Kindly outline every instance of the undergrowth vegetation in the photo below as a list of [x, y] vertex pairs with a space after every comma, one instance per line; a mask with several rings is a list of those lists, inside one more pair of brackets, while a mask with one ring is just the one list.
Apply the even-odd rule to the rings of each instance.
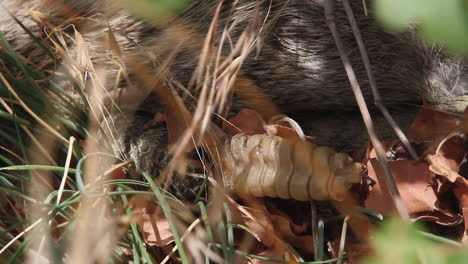
[[[341, 215], [347, 210], [334, 209], [331, 203], [325, 202], [312, 203], [300, 202], [294, 216], [286, 216], [280, 209], [292, 207], [289, 202], [279, 199], [267, 199], [266, 204], [244, 205], [231, 198], [217, 182], [207, 177], [208, 173], [193, 176], [204, 178], [210, 193], [208, 200], [182, 201], [165, 189], [160, 181], [137, 169], [132, 160], [122, 160], [111, 154], [101, 131], [99, 112], [102, 106], [98, 96], [90, 96], [70, 72], [65, 86], [58, 80], [54, 70], [45, 70], [14, 50], [4, 34], [0, 31], [0, 263], [246, 263], [347, 263], [359, 259], [368, 264], [381, 263], [465, 263], [468, 255], [462, 244], [446, 237], [442, 234], [435, 235], [419, 227], [413, 227], [397, 220], [389, 220], [373, 210], [352, 204], [352, 212], [358, 211], [366, 226], [378, 227], [367, 242], [358, 244], [359, 238], [374, 230], [348, 230], [348, 218]], [[61, 67], [61, 58], [56, 48], [36, 36], [23, 25], [23, 30], [29, 34], [37, 49], [43, 50], [53, 64], [45, 67], [55, 69]]]

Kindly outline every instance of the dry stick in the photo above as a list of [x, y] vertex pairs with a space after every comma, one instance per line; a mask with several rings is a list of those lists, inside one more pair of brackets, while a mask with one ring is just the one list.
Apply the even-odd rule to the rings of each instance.
[[43, 221], [43, 218], [40, 218], [37, 220], [32, 224], [24, 230], [21, 232], [11, 240], [2, 248], [0, 250], [0, 255], [9, 248], [12, 244], [18, 240], [28, 232], [30, 231], [36, 226]]
[[337, 257], [338, 259], [337, 264], [342, 264], [344, 252], [345, 242], [346, 241], [347, 227], [349, 216], [346, 216], [344, 219], [343, 223], [341, 236], [340, 241], [338, 257]]
[[[194, 221], [193, 221], [181, 237], [181, 242], [184, 242], [187, 237], [200, 222], [200, 218], [198, 218]], [[160, 264], [166, 264], [177, 250], [177, 245], [175, 245], [171, 250], [171, 252], [162, 260]]]
[[348, 0], [342, 0], [343, 5], [345, 9], [348, 19], [353, 31], [363, 62], [364, 66], [366, 70], [372, 94], [374, 98], [374, 104], [381, 112], [394, 131], [395, 133], [411, 156], [414, 160], [418, 160], [419, 156], [411, 145], [408, 139], [393, 118], [383, 103], [382, 99], [378, 90], [376, 84], [370, 65], [370, 61], [364, 44], [362, 38], [362, 36], [358, 27], [352, 10], [349, 4]]
[[56, 205], [59, 205], [65, 186], [66, 181], [68, 178], [68, 174], [72, 156], [75, 139], [72, 135], [69, 140], [69, 146], [66, 159], [64, 172], [62, 178], [58, 192], [56, 201]]
[[362, 0], [362, 5], [364, 9], [364, 12], [365, 16], [368, 16], [368, 11], [366, 3], [366, 0]]
[[409, 222], [410, 219], [408, 211], [401, 198], [401, 196], [393, 178], [390, 168], [389, 168], [384, 149], [381, 143], [377, 138], [372, 120], [354, 71], [350, 63], [350, 61], [344, 50], [345, 50], [340, 36], [336, 28], [333, 12], [335, 0], [326, 0], [324, 3], [326, 22], [331, 31], [340, 56], [349, 80], [359, 108], [361, 112], [364, 122], [372, 144], [376, 152], [379, 161], [382, 166], [387, 184], [391, 193], [396, 209], [403, 220]]

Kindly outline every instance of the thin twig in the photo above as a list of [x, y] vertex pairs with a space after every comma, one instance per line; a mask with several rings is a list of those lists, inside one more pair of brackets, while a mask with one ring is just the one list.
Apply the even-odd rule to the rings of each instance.
[[410, 219], [408, 211], [402, 200], [400, 193], [394, 180], [386, 158], [385, 152], [381, 143], [377, 138], [372, 120], [363, 95], [349, 59], [345, 51], [344, 45], [338, 32], [336, 26], [333, 13], [334, 5], [335, 0], [326, 0], [324, 3], [326, 22], [331, 31], [346, 72], [357, 103], [360, 110], [368, 133], [372, 144], [376, 152], [378, 160], [382, 166], [387, 184], [392, 195], [393, 200], [399, 214], [404, 221], [409, 222]]
[[343, 5], [345, 9], [348, 19], [353, 31], [363, 62], [364, 66], [366, 70], [372, 94], [374, 98], [374, 103], [377, 108], [381, 111], [384, 117], [393, 129], [395, 133], [411, 156], [414, 160], [418, 160], [419, 157], [406, 136], [395, 121], [383, 103], [381, 96], [376, 84], [373, 73], [372, 73], [370, 61], [364, 44], [362, 38], [362, 36], [358, 27], [352, 10], [349, 4], [348, 0], [342, 0]]
[[347, 225], [349, 217], [350, 216], [346, 216], [344, 219], [342, 229], [340, 241], [338, 257], [337, 257], [338, 259], [337, 264], [341, 264], [343, 259], [344, 250], [346, 238], [347, 230]]
[[15, 242], [23, 236], [28, 232], [31, 230], [41, 222], [42, 222], [43, 218], [41, 218], [37, 220], [27, 228], [16, 236], [11, 240], [1, 249], [0, 250], [0, 255], [7, 249]]
[[62, 179], [58, 192], [56, 203], [58, 205], [60, 202], [62, 196], [66, 181], [68, 177], [68, 173], [70, 165], [72, 155], [73, 151], [74, 141], [75, 143], [75, 138], [72, 136], [69, 141], [69, 146], [63, 174]]

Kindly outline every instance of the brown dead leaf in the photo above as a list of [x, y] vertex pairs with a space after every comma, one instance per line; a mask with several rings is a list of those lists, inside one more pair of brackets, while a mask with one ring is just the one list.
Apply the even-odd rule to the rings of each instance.
[[[264, 256], [268, 256], [275, 259], [288, 260], [288, 263], [297, 263], [290, 249], [284, 244], [286, 243], [308, 254], [313, 253], [313, 247], [312, 236], [308, 235], [304, 236], [300, 236], [294, 233], [293, 229], [294, 223], [288, 217], [271, 214], [263, 205], [257, 204], [255, 208], [237, 205], [240, 211], [243, 223], [245, 225], [249, 228], [257, 240], [261, 242], [265, 247], [259, 255]], [[251, 262], [254, 263], [271, 263], [269, 262], [262, 262], [256, 259]]]
[[427, 154], [425, 158], [429, 163], [430, 165], [429, 169], [435, 173], [442, 176], [446, 177], [451, 183], [455, 182], [458, 177], [462, 177], [459, 174], [460, 164], [464, 159], [467, 153], [463, 144], [463, 140], [457, 136], [452, 137], [450, 135], [443, 138], [436, 148], [435, 154]]
[[173, 242], [174, 240], [168, 221], [164, 215], [162, 209], [155, 205], [150, 203], [147, 196], [138, 196], [130, 202], [132, 210], [135, 215], [140, 217], [140, 219], [137, 223], [143, 235], [143, 238], [146, 243], [151, 246], [158, 246], [160, 247], [165, 246]]
[[120, 58], [123, 58], [123, 54], [121, 49], [109, 24], [108, 25], [108, 47], [112, 54]]
[[242, 212], [241, 216], [244, 223], [253, 233], [257, 240], [259, 240], [263, 244], [268, 247], [273, 245], [276, 236], [271, 219], [268, 216], [265, 210], [250, 208], [252, 207], [239, 206], [250, 214], [246, 214]]
[[[283, 244], [277, 244], [273, 246], [265, 248], [264, 250], [256, 254], [263, 257], [272, 259], [277, 260], [283, 260], [285, 264], [286, 263], [291, 264], [297, 264], [298, 262], [295, 258], [287, 253], [284, 252], [288, 252], [284, 249], [285, 245]], [[268, 264], [279, 263], [276, 261], [272, 261], [254, 258], [249, 262], [252, 264]]]
[[[118, 167], [111, 171], [108, 177], [108, 179], [116, 180], [121, 179], [126, 179], [127, 177], [127, 170], [126, 168], [122, 166], [123, 167]], [[114, 184], [109, 185], [109, 187], [110, 190], [114, 190], [116, 189], [116, 185]]]
[[[271, 220], [266, 212], [266, 208], [255, 200], [251, 200], [251, 203], [257, 208], [242, 206], [233, 200], [229, 200], [232, 214], [232, 219], [233, 223], [240, 223], [246, 225], [250, 231], [249, 233], [254, 236], [257, 242], [253, 245], [249, 247], [250, 253], [261, 256], [277, 260], [283, 260], [286, 255], [288, 250], [277, 236]], [[251, 264], [254, 263], [258, 264], [277, 263], [265, 260], [246, 256], [240, 263], [247, 263]]]
[[167, 119], [165, 114], [160, 112], [156, 112], [152, 120], [147, 123], [143, 126], [143, 129], [147, 129], [152, 126], [154, 126], [160, 123], [165, 122], [166, 122]]
[[445, 158], [443, 155], [439, 154], [435, 155], [432, 155], [428, 154], [425, 159], [430, 163], [429, 169], [433, 172], [437, 174], [446, 177], [450, 182], [454, 182], [458, 179], [457, 178], [461, 177], [458, 173], [459, 169], [459, 165], [456, 161], [449, 159]]
[[457, 123], [455, 119], [451, 116], [449, 114], [432, 109], [425, 104], [421, 109], [418, 115], [408, 131], [407, 132], [408, 139], [414, 142], [423, 142], [428, 143], [433, 142], [437, 139], [445, 136], [457, 128]]
[[274, 200], [266, 200], [265, 205], [270, 215], [281, 216], [285, 218], [289, 219], [290, 226], [294, 234], [299, 235], [304, 234], [310, 227], [311, 222], [309, 213], [304, 213], [304, 211], [309, 211], [310, 207], [309, 203], [298, 202], [291, 200], [280, 200], [282, 201]]
[[284, 240], [294, 247], [300, 249], [302, 253], [310, 254], [314, 253], [313, 239], [312, 235], [305, 235], [301, 236], [297, 235], [294, 231], [294, 226], [296, 226], [290, 218], [278, 215], [270, 215], [271, 219], [277, 231], [281, 236]]
[[[402, 198], [410, 213], [415, 213], [423, 211], [428, 211], [437, 210], [435, 204], [437, 198], [432, 187], [432, 184], [435, 174], [429, 170], [426, 163], [407, 160], [399, 160], [401, 161], [388, 162], [397, 185], [400, 191]], [[369, 177], [376, 181], [376, 184], [371, 191], [367, 200], [365, 201], [366, 207], [386, 215], [394, 214], [396, 210], [385, 180], [383, 171], [379, 163], [376, 159], [372, 159], [367, 163]]]
[[242, 109], [238, 114], [231, 118], [226, 122], [224, 130], [228, 133], [228, 135], [232, 136], [236, 134], [243, 133], [248, 134], [246, 135], [261, 134], [265, 132], [264, 127], [265, 122], [259, 113], [253, 110], [249, 109]]
[[460, 164], [464, 159], [467, 153], [467, 151], [465, 148], [463, 140], [460, 136], [454, 136], [442, 143], [444, 144], [437, 149], [439, 149], [437, 153], [437, 154], [441, 154], [445, 156], [446, 158], [454, 161], [458, 164]]
[[[178, 109], [167, 107], [165, 114], [165, 118], [168, 134], [168, 142], [169, 150], [175, 144], [180, 141], [178, 140], [183, 136], [189, 125], [188, 126], [187, 120], [184, 120]], [[189, 152], [191, 150], [195, 147], [191, 142], [187, 147]]]
[[92, 65], [86, 43], [84, 39], [80, 33], [75, 29], [76, 51], [76, 59], [77, 67], [82, 71], [88, 70], [92, 70]]

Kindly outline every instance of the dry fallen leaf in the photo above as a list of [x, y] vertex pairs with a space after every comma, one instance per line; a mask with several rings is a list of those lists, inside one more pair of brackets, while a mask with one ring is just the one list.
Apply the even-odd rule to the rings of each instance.
[[228, 120], [225, 124], [224, 130], [231, 136], [241, 133], [248, 134], [246, 135], [260, 134], [265, 132], [263, 126], [265, 122], [259, 113], [253, 110], [249, 109], [243, 109], [236, 115]]
[[120, 58], [123, 58], [123, 54], [119, 44], [118, 45], [118, 41], [116, 39], [112, 29], [111, 28], [109, 24], [108, 26], [108, 47], [111, 53], [112, 54]]
[[429, 169], [433, 172], [437, 174], [446, 177], [450, 182], [454, 182], [458, 179], [457, 178], [461, 177], [458, 173], [459, 168], [459, 164], [457, 163], [453, 160], [445, 158], [443, 155], [439, 154], [435, 155], [427, 155], [425, 159], [430, 163]]
[[435, 154], [427, 154], [425, 158], [430, 164], [430, 170], [437, 174], [445, 177], [451, 182], [455, 182], [458, 177], [462, 177], [458, 173], [460, 168], [460, 164], [466, 156], [467, 152], [463, 144], [463, 141], [460, 137], [448, 135], [442, 139], [440, 143], [430, 149], [435, 149], [435, 151], [430, 150], [430, 152], [435, 152]]
[[[116, 180], [121, 179], [126, 179], [127, 177], [127, 170], [125, 167], [121, 166], [121, 167], [116, 168], [110, 172], [110, 174], [108, 177], [108, 179]], [[109, 187], [110, 190], [115, 190], [116, 187], [118, 187], [114, 184], [109, 185]]]
[[[164, 115], [165, 116], [164, 120], [166, 123], [168, 134], [168, 147], [170, 150], [173, 145], [177, 144], [187, 130], [189, 125], [187, 120], [185, 120], [179, 110], [175, 108], [167, 107], [166, 111]], [[187, 147], [187, 151], [191, 150], [195, 147], [191, 141]]]
[[147, 123], [143, 126], [143, 129], [147, 129], [152, 126], [154, 126], [160, 123], [168, 121], [167, 120], [166, 114], [160, 112], [156, 112], [152, 120]]
[[447, 140], [441, 143], [442, 145], [437, 148], [438, 151], [437, 154], [441, 154], [445, 156], [445, 157], [454, 161], [459, 164], [463, 161], [467, 153], [467, 151], [464, 145], [463, 139], [459, 136], [454, 136], [452, 137], [451, 137]]
[[[404, 203], [415, 220], [422, 220], [434, 222], [443, 225], [456, 225], [460, 223], [460, 216], [442, 209], [438, 195], [440, 194], [436, 190], [439, 185], [435, 179], [435, 173], [430, 170], [427, 163], [408, 160], [401, 160], [388, 163], [392, 172]], [[395, 214], [396, 210], [384, 179], [384, 175], [379, 163], [374, 158], [368, 164], [369, 172], [369, 176], [377, 182], [365, 203], [367, 207], [385, 215], [390, 215]]]
[[435, 141], [440, 137], [444, 137], [449, 134], [457, 128], [457, 121], [453, 117], [446, 113], [435, 110], [425, 105], [421, 109], [415, 120], [407, 132], [408, 140], [415, 142], [420, 142], [428, 144]]
[[[284, 215], [277, 215], [269, 212], [265, 205], [255, 202], [255, 208], [246, 206], [242, 206], [238, 204], [234, 204], [235, 209], [234, 214], [233, 219], [240, 219], [241, 223], [242, 224], [248, 227], [254, 237], [264, 245], [262, 246], [256, 254], [263, 256], [267, 256], [275, 259], [284, 260], [291, 260], [286, 263], [297, 263], [294, 255], [286, 245], [286, 243], [304, 252], [309, 253], [313, 252], [313, 246], [312, 237], [309, 235], [297, 235], [294, 231], [294, 224], [291, 219]], [[268, 262], [263, 262], [257, 259], [251, 259], [252, 263], [270, 263]]]
[[[265, 210], [256, 209], [249, 207], [242, 206], [238, 205], [244, 210], [241, 213], [242, 219], [244, 224], [252, 231], [255, 238], [267, 247], [272, 246], [276, 238], [275, 230], [272, 223]], [[245, 209], [249, 214], [242, 213]]]
[[[266, 248], [255, 254], [257, 255], [268, 258], [276, 260], [283, 260], [285, 264], [286, 263], [291, 264], [297, 264], [298, 262], [293, 256], [287, 255], [289, 253], [286, 253], [286, 257], [283, 249], [284, 245], [277, 245], [275, 246]], [[247, 263], [256, 264], [270, 264], [279, 263], [276, 261], [272, 261], [254, 258]]]
[[[429, 170], [427, 163], [407, 160], [401, 160], [399, 161], [389, 162], [389, 165], [404, 202], [410, 213], [415, 213], [423, 211], [428, 211], [437, 210], [435, 204], [437, 198], [432, 187], [433, 181], [435, 174]], [[376, 183], [369, 195], [368, 199], [365, 201], [366, 207], [386, 215], [394, 214], [396, 210], [385, 180], [383, 171], [379, 163], [376, 159], [371, 159], [368, 163], [368, 174]]]
[[137, 223], [142, 233], [143, 238], [146, 243], [151, 246], [158, 246], [160, 247], [165, 246], [173, 242], [174, 240], [169, 224], [161, 208], [153, 204], [148, 200], [149, 196], [135, 196], [130, 202], [134, 215], [139, 217], [139, 221]]
[[313, 254], [314, 252], [313, 239], [312, 235], [304, 235], [298, 236], [294, 231], [294, 227], [296, 226], [290, 218], [285, 216], [277, 215], [270, 215], [271, 220], [276, 229], [276, 231], [280, 234], [284, 241], [288, 243], [294, 247], [298, 249], [303, 253], [309, 254]]

